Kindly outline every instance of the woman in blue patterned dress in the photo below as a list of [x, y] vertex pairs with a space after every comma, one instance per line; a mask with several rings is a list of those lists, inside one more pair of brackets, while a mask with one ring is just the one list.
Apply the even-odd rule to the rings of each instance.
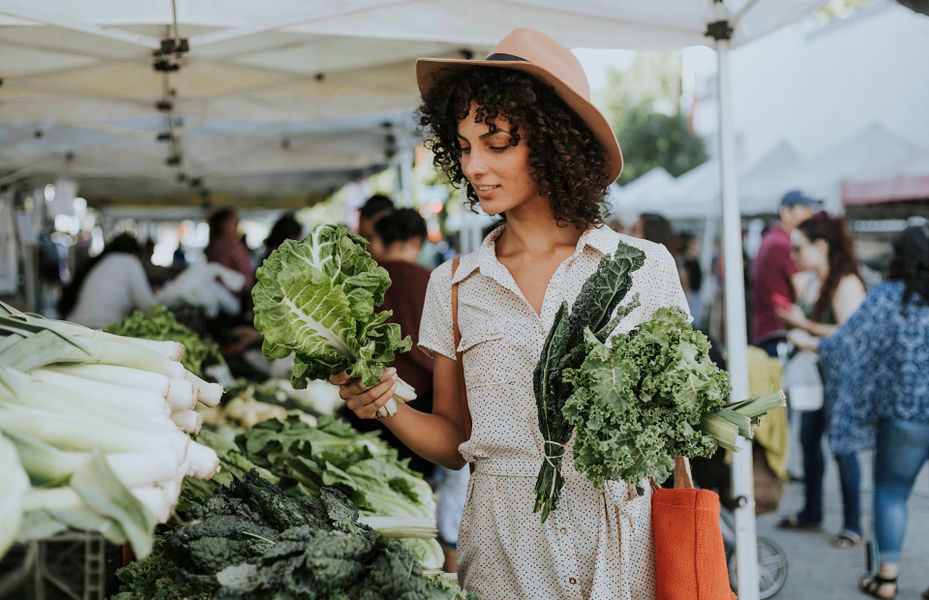
[[[876, 598], [890, 599], [896, 596], [901, 550], [907, 523], [907, 501], [921, 467], [929, 458], [929, 226], [924, 225], [906, 229], [894, 242], [894, 253], [886, 281], [871, 289], [859, 310], [830, 337], [817, 344], [824, 367], [835, 373], [842, 389], [835, 407], [830, 439], [833, 445], [852, 451], [874, 449], [874, 530], [880, 562], [877, 572], [863, 576], [858, 585], [864, 593]], [[929, 599], [929, 589], [922, 598]], [[853, 397], [855, 402], [842, 402]]]

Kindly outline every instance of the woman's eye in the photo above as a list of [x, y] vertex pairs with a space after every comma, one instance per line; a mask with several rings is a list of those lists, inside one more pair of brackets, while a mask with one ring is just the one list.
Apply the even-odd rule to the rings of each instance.
[[510, 147], [507, 145], [503, 146], [489, 146], [492, 151], [500, 153], [508, 149]]
[[470, 151], [470, 147], [460, 147], [459, 149], [462, 154], [468, 154]]

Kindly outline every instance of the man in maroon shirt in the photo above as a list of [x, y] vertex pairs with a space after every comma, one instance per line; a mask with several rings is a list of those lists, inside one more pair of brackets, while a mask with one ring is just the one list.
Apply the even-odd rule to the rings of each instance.
[[[426, 223], [416, 210], [410, 209], [398, 209], [378, 219], [372, 228], [382, 249], [377, 258], [380, 266], [386, 269], [391, 279], [391, 285], [386, 292], [383, 305], [379, 308], [394, 311], [390, 321], [400, 324], [402, 334], [412, 337], [413, 346], [410, 351], [398, 355], [393, 365], [401, 378], [416, 389], [417, 399], [413, 402], [417, 410], [431, 413], [433, 400], [432, 359], [417, 347], [419, 329], [430, 272], [416, 262], [427, 236]], [[351, 413], [349, 417], [355, 427], [364, 430], [379, 429], [383, 438], [403, 457], [410, 458], [410, 466], [427, 477], [433, 473], [434, 465], [410, 451], [384, 426], [375, 420], [359, 420]]]
[[791, 232], [801, 223], [811, 217], [821, 201], [809, 197], [795, 189], [785, 194], [780, 203], [780, 221], [765, 235], [752, 267], [753, 286], [751, 335], [753, 344], [762, 348], [771, 356], [777, 356], [777, 344], [785, 339], [784, 323], [776, 314], [776, 308], [789, 308], [796, 300], [796, 286], [794, 278], [798, 270], [791, 251]]

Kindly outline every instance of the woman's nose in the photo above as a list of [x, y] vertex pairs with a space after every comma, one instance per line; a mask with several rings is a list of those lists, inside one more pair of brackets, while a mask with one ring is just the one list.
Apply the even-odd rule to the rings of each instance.
[[462, 157], [462, 172], [468, 180], [475, 181], [485, 174], [487, 170], [487, 164], [481, 152], [472, 149], [470, 153]]

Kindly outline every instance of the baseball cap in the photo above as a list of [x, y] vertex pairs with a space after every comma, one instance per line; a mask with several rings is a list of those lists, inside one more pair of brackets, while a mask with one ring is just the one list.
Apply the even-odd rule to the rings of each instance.
[[803, 205], [815, 207], [821, 206], [824, 202], [820, 199], [815, 199], [808, 196], [799, 190], [793, 190], [786, 193], [781, 199], [780, 204], [783, 207], [792, 207], [800, 205]]

